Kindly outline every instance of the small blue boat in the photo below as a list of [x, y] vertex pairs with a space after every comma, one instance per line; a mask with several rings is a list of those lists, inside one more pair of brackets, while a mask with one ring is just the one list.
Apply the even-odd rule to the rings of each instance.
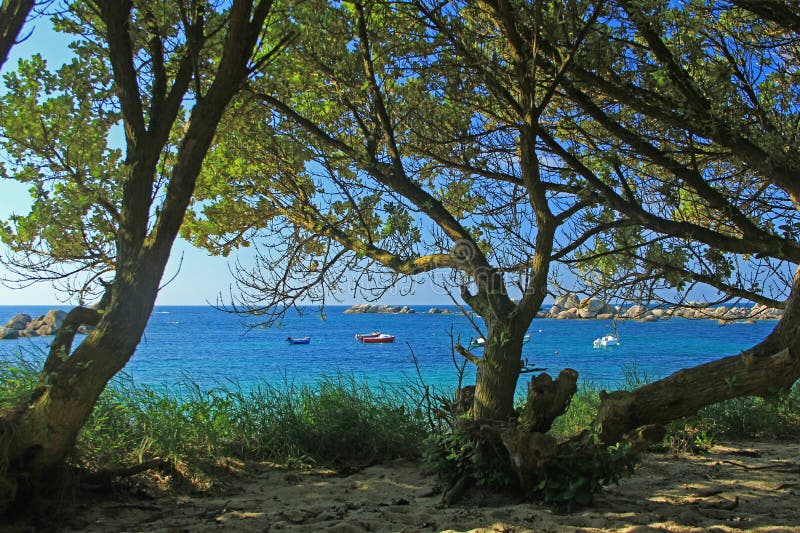
[[286, 339], [289, 344], [310, 344], [310, 337], [308, 336], [304, 337], [294, 338], [290, 336]]

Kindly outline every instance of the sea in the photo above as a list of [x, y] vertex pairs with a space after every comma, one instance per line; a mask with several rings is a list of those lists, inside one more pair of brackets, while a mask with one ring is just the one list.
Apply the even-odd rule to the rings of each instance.
[[[157, 306], [150, 318], [142, 340], [122, 375], [136, 384], [169, 388], [192, 382], [207, 390], [218, 386], [251, 388], [260, 384], [310, 384], [322, 378], [340, 375], [353, 377], [372, 386], [401, 385], [410, 381], [444, 391], [456, 388], [463, 359], [451, 348], [456, 340], [464, 346], [481, 335], [455, 306], [436, 306], [450, 310], [450, 314], [429, 314], [430, 306], [413, 306], [415, 314], [347, 314], [347, 306], [327, 306], [324, 315], [310, 308], [300, 316], [291, 312], [280, 326], [260, 327], [257, 317], [239, 316], [206, 306]], [[529, 367], [556, 376], [563, 368], [574, 368], [582, 384], [610, 390], [623, 387], [630, 378], [654, 380], [685, 368], [741, 352], [767, 337], [777, 322], [719, 324], [713, 320], [692, 320], [677, 318], [655, 322], [617, 321], [620, 346], [593, 348], [593, 340], [611, 332], [615, 324], [609, 320], [561, 320], [536, 318], [529, 329], [530, 341], [524, 345], [522, 355]], [[40, 365], [53, 336], [0, 341], [0, 361], [15, 361], [20, 357]], [[0, 325], [21, 311], [36, 317], [54, 306], [0, 306]], [[354, 335], [379, 331], [396, 336], [392, 344], [361, 344]], [[464, 384], [474, 383], [474, 367], [470, 363], [461, 379]], [[290, 345], [286, 338], [310, 336], [309, 345]], [[518, 391], [524, 390], [527, 377], [522, 375]], [[482, 318], [474, 319], [483, 328]]]

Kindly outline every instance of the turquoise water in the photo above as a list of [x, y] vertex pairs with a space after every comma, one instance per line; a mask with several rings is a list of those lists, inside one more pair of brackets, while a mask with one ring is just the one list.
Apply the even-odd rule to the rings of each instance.
[[[249, 327], [245, 318], [227, 314], [210, 307], [157, 307], [149, 322], [141, 344], [124, 371], [138, 384], [170, 386], [187, 377], [208, 388], [224, 382], [237, 382], [245, 387], [265, 380], [272, 382], [283, 380], [306, 382], [341, 371], [370, 381], [395, 383], [416, 375], [412, 352], [417, 356], [423, 380], [429, 385], [452, 387], [457, 380], [450, 334], [460, 335], [462, 344], [477, 336], [464, 316], [453, 314], [426, 314], [428, 306], [414, 306], [418, 313], [406, 315], [372, 314], [344, 314], [345, 306], [328, 308], [325, 320], [312, 313], [288, 317], [283, 326], [269, 328]], [[552, 375], [567, 367], [577, 369], [583, 381], [608, 388], [621, 384], [626, 370], [632, 368], [652, 379], [665, 376], [681, 369], [740, 352], [763, 339], [775, 327], [775, 322], [720, 325], [711, 320], [674, 319], [650, 323], [622, 321], [618, 323], [621, 346], [595, 349], [592, 340], [611, 331], [612, 321], [535, 319], [529, 331], [532, 340], [524, 346], [523, 357]], [[18, 350], [28, 358], [44, 351], [52, 337], [0, 341], [0, 358], [10, 358]], [[354, 335], [376, 330], [397, 336], [395, 343], [364, 345], [354, 340]], [[49, 307], [0, 306], [0, 323], [4, 324], [14, 313], [43, 314]], [[287, 345], [286, 336], [300, 337], [311, 335], [310, 345]], [[465, 382], [474, 382], [474, 370], [470, 369]]]

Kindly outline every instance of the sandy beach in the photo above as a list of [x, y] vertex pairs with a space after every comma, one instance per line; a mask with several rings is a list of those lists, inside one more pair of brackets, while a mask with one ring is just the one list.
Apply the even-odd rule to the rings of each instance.
[[[129, 487], [80, 500], [68, 519], [55, 526], [61, 531], [104, 532], [135, 531], [160, 532], [241, 531], [347, 532], [418, 532], [437, 531], [517, 533], [528, 532], [711, 532], [746, 531], [779, 532], [800, 531], [800, 443], [748, 442], [718, 444], [704, 454], [647, 454], [634, 476], [606, 489], [591, 507], [564, 514], [542, 505], [509, 501], [498, 495], [471, 493], [458, 505], [443, 507], [436, 481], [419, 462], [400, 461], [374, 466], [349, 474], [327, 470], [298, 471], [267, 464], [228, 463], [227, 470], [208, 490], [162, 489], [150, 480], [133, 483]], [[32, 530], [21, 523], [13, 528], [19, 531]]]

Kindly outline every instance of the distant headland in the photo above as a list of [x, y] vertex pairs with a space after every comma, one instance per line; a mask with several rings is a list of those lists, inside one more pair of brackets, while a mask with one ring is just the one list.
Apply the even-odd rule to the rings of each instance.
[[[385, 305], [365, 304], [356, 304], [344, 311], [344, 313], [351, 314], [381, 313], [386, 314], [413, 314], [417, 312], [416, 310], [408, 306], [397, 306]], [[430, 314], [455, 314], [455, 311], [445, 308], [438, 308], [432, 307], [426, 312]]]
[[756, 320], [779, 320], [783, 315], [783, 310], [771, 308], [761, 304], [756, 304], [752, 306], [736, 306], [730, 307], [723, 305], [713, 307], [704, 302], [688, 302], [681, 306], [669, 307], [654, 307], [642, 305], [635, 305], [625, 308], [615, 307], [599, 299], [591, 299], [580, 300], [575, 293], [566, 293], [555, 300], [550, 310], [540, 312], [538, 317], [561, 319], [629, 319], [650, 322], [676, 317], [691, 319], [712, 319], [724, 323], [738, 321], [752, 322]]

